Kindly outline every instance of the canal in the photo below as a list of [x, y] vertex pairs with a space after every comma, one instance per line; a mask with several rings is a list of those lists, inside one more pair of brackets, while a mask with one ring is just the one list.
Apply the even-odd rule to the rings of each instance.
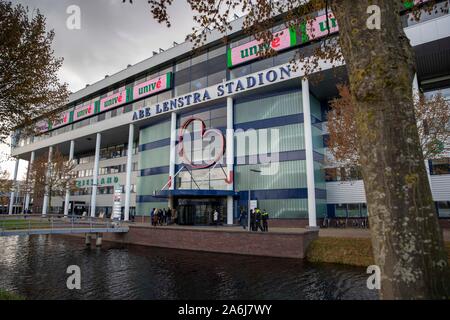
[[[85, 248], [82, 239], [56, 236], [1, 237], [0, 254], [0, 288], [17, 293], [29, 299], [377, 299], [377, 293], [366, 288], [367, 275], [364, 268], [325, 264], [313, 264], [298, 260], [205, 253], [137, 246], [124, 246], [117, 244], [107, 244], [100, 248]], [[66, 288], [67, 268], [71, 265], [78, 265], [81, 269], [81, 291], [71, 291]]]

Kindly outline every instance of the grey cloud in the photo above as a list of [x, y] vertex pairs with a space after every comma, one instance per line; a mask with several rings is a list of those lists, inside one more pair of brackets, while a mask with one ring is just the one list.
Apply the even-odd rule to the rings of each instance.
[[[186, 13], [189, 9], [184, 1], [177, 1], [175, 6], [171, 10], [173, 26], [169, 29], [153, 20], [146, 0], [134, 1], [133, 6], [128, 3], [123, 4], [121, 0], [98, 0], [94, 1], [80, 0], [16, 0], [12, 3], [20, 3], [29, 7], [31, 11], [38, 8], [47, 18], [48, 29], [54, 29], [56, 34], [54, 44], [55, 54], [64, 58], [64, 64], [60, 74], [62, 80], [69, 83], [71, 91], [82, 89], [86, 84], [95, 82], [103, 78], [107, 74], [112, 74], [123, 69], [129, 64], [134, 64], [151, 56], [152, 51], [161, 48], [168, 48], [173, 41], [182, 42], [193, 25], [192, 16]], [[81, 30], [69, 30], [66, 26], [66, 21], [70, 15], [65, 12], [70, 5], [78, 5], [81, 10]]]

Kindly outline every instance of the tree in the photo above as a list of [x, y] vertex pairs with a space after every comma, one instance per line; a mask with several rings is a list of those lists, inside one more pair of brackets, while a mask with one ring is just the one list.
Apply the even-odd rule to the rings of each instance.
[[[355, 104], [355, 125], [358, 139], [357, 144], [367, 198], [374, 258], [382, 273], [381, 297], [387, 299], [429, 299], [450, 297], [450, 280], [447, 256], [427, 177], [414, 111], [412, 83], [416, 71], [414, 53], [402, 25], [399, 12], [401, 7], [414, 5], [415, 1], [371, 0], [311, 0], [307, 2], [295, 0], [269, 1], [232, 0], [188, 0], [195, 21], [198, 25], [188, 37], [197, 47], [202, 45], [211, 29], [216, 29], [225, 34], [231, 29], [230, 17], [236, 9], [246, 13], [243, 24], [245, 31], [267, 45], [273, 37], [268, 28], [280, 20], [290, 27], [296, 28], [300, 25], [305, 25], [313, 12], [324, 8], [328, 17], [332, 9], [339, 25], [338, 49], [325, 40], [315, 53], [316, 60], [309, 60], [307, 65], [298, 62], [305, 62], [300, 55], [295, 62], [306, 69], [322, 57], [335, 62], [341, 55], [345, 59], [352, 99]], [[170, 26], [170, 17], [166, 9], [173, 4], [173, 0], [149, 0], [150, 9], [155, 19]], [[380, 27], [368, 23], [375, 20], [380, 21]]]
[[69, 161], [67, 157], [57, 150], [52, 153], [50, 167], [48, 164], [48, 155], [42, 155], [35, 160], [29, 170], [28, 179], [25, 179], [25, 192], [33, 194], [34, 204], [32, 205], [36, 208], [36, 204], [48, 194], [49, 199], [48, 206], [52, 209], [52, 199], [54, 196], [59, 197], [64, 197], [67, 190], [74, 191], [77, 189], [76, 184], [76, 173], [75, 169], [76, 165], [73, 161]]
[[[329, 138], [328, 141], [328, 147], [332, 157], [332, 161], [344, 167], [351, 167], [360, 165], [357, 144], [358, 138], [357, 134], [355, 117], [356, 113], [356, 107], [349, 89], [348, 85], [338, 85], [339, 98], [333, 99], [330, 103], [331, 109], [327, 114]], [[445, 143], [450, 137], [450, 129], [448, 126], [450, 119], [450, 104], [443, 98], [441, 94], [437, 94], [426, 100], [424, 95], [420, 95], [414, 99], [414, 109], [421, 146], [423, 153], [425, 159], [435, 159], [445, 156], [450, 149], [450, 145]]]
[[34, 12], [32, 18], [28, 9], [20, 5], [14, 6], [9, 2], [0, 0], [0, 143], [5, 143], [12, 132], [17, 128], [21, 128], [23, 134], [32, 134], [36, 131], [32, 120], [46, 115], [46, 118], [52, 119], [55, 115], [55, 110], [65, 104], [68, 96], [67, 84], [59, 84], [57, 73], [62, 64], [63, 59], [56, 59], [51, 46], [55, 35], [53, 31], [46, 32], [45, 18], [38, 10]]
[[0, 206], [8, 206], [9, 204], [9, 193], [11, 192], [13, 185], [12, 180], [10, 180], [9, 173], [6, 171], [0, 171]]

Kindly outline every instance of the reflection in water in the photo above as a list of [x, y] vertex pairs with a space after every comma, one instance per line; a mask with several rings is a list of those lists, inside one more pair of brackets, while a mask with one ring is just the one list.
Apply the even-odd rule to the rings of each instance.
[[[1, 238], [0, 255], [0, 288], [12, 291], [31, 299], [377, 299], [377, 293], [366, 289], [366, 269], [326, 264], [312, 264], [298, 260], [205, 253], [137, 246], [123, 246], [116, 244], [107, 244], [101, 248], [86, 248], [82, 239], [51, 236], [32, 236]], [[79, 265], [82, 273], [82, 291], [71, 291], [66, 288], [67, 277], [66, 270], [69, 265]]]

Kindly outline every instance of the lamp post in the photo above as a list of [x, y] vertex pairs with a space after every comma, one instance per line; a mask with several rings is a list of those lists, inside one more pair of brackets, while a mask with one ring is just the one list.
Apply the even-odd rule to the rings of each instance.
[[[250, 213], [251, 197], [251, 191], [249, 188], [248, 193], [248, 232], [249, 232], [253, 231], [250, 229]], [[259, 173], [261, 173], [261, 170], [254, 169], [250, 169], [250, 172]]]

